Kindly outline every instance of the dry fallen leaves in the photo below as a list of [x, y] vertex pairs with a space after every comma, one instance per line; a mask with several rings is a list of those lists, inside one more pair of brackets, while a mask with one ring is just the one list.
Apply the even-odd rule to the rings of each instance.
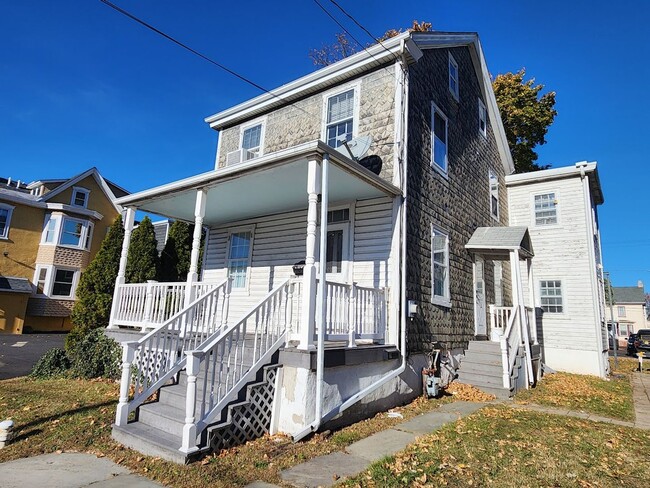
[[446, 388], [446, 392], [452, 394], [457, 400], [477, 402], [486, 402], [494, 400], [496, 396], [484, 392], [474, 386], [453, 382]]

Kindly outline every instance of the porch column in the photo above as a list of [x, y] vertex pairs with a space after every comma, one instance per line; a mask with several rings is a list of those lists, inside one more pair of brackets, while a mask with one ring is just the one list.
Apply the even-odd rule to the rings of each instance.
[[200, 245], [202, 233], [203, 223], [206, 207], [207, 193], [206, 189], [202, 188], [197, 190], [195, 209], [195, 219], [189, 270], [187, 278], [187, 283], [184, 304], [185, 308], [194, 300], [194, 296], [192, 284], [198, 281], [198, 263], [200, 251]]
[[132, 207], [128, 207], [126, 211], [124, 219], [124, 236], [120, 258], [118, 272], [116, 279], [113, 297], [111, 312], [108, 329], [115, 329], [119, 328], [114, 324], [115, 317], [119, 306], [121, 288], [119, 287], [125, 283], [125, 275], [129, 246], [134, 225], [135, 209]]
[[321, 177], [318, 160], [310, 160], [308, 164], [308, 179], [307, 183], [308, 203], [306, 249], [305, 264], [303, 274], [302, 316], [300, 320], [299, 341], [298, 348], [304, 350], [315, 350], [313, 340], [315, 328], [316, 294], [316, 281], [315, 258], [318, 200], [318, 196], [321, 191]]
[[533, 273], [532, 259], [528, 258], [526, 261], [527, 265], [528, 284], [529, 292], [529, 305], [532, 309], [532, 316], [533, 324], [531, 324], [532, 338], [535, 345], [538, 345], [537, 329], [536, 310], [536, 302], [535, 283]]
[[518, 249], [510, 252], [511, 270], [512, 279], [513, 297], [515, 301], [514, 305], [518, 307], [518, 311], [520, 318], [520, 322], [521, 328], [520, 332], [523, 343], [524, 337], [524, 332], [523, 327], [526, 311], [523, 296], [523, 290], [520, 263], [520, 257]]

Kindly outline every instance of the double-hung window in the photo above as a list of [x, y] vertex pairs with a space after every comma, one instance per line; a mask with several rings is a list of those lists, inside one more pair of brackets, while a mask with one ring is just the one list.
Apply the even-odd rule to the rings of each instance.
[[55, 298], [74, 298], [77, 283], [80, 272], [78, 269], [72, 269], [60, 268], [48, 265], [39, 265], [36, 269], [34, 280], [37, 295], [43, 295]]
[[432, 302], [439, 305], [450, 306], [449, 266], [449, 240], [448, 235], [436, 228], [432, 227], [431, 255], [432, 267]]
[[261, 155], [263, 124], [259, 123], [255, 125], [245, 128], [242, 133], [241, 145], [242, 151], [242, 160], [245, 161], [253, 159]]
[[76, 271], [72, 270], [55, 268], [51, 296], [54, 297], [62, 297], [69, 298], [73, 297], [73, 286]]
[[90, 191], [84, 188], [77, 187], [73, 187], [72, 197], [71, 201], [71, 205], [75, 206], [80, 207], [86, 208], [88, 203], [88, 199]]
[[449, 89], [452, 94], [456, 100], [459, 100], [459, 78], [458, 65], [453, 56], [449, 52]]
[[499, 220], [499, 184], [498, 177], [495, 172], [489, 169], [489, 179], [490, 201], [490, 210], [491, 214], [494, 219]]
[[625, 306], [618, 306], [617, 309], [618, 309], [617, 311], [618, 317], [626, 317], [626, 310]]
[[341, 93], [331, 96], [327, 98], [327, 106], [325, 132], [325, 140], [328, 145], [335, 148], [341, 146], [344, 141], [349, 141], [353, 138], [354, 126], [355, 98], [355, 89], [353, 88]]
[[229, 250], [228, 255], [228, 276], [232, 278], [232, 289], [245, 289], [247, 286], [248, 272], [250, 265], [252, 239], [253, 235], [251, 231], [245, 231], [243, 232], [234, 232], [230, 234]]
[[8, 238], [9, 230], [10, 226], [10, 222], [13, 210], [14, 207], [4, 204], [0, 204], [0, 238], [4, 239]]
[[482, 100], [479, 97], [478, 102], [478, 125], [480, 134], [487, 139], [487, 112], [486, 107]]
[[76, 219], [59, 215], [50, 215], [47, 219], [45, 225], [42, 238], [42, 243], [47, 244], [52, 244], [81, 249], [89, 250], [91, 244], [94, 225], [90, 221]]
[[544, 280], [540, 282], [540, 299], [542, 311], [549, 313], [563, 313], [563, 301], [561, 280]]
[[534, 206], [535, 226], [541, 226], [557, 224], [557, 203], [555, 193], [538, 194], [534, 196]]
[[438, 169], [444, 173], [447, 173], [448, 169], [448, 147], [447, 143], [448, 129], [448, 119], [440, 109], [432, 102], [432, 120], [431, 127], [432, 149], [432, 166]]

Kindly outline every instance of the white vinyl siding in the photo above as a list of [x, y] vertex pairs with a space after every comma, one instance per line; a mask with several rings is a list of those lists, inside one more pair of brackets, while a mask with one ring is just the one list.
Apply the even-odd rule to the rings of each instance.
[[534, 195], [534, 200], [535, 218], [534, 222], [535, 226], [544, 226], [557, 224], [558, 221], [557, 216], [557, 202], [555, 193], [546, 193], [544, 194], [540, 194]]
[[547, 313], [563, 313], [564, 307], [561, 281], [557, 280], [544, 280], [540, 282], [540, 302], [542, 310]]
[[[514, 186], [508, 183], [508, 202], [509, 226], [528, 226], [534, 252], [533, 269], [536, 286], [542, 281], [561, 280], [564, 301], [563, 313], [547, 313], [543, 315], [539, 337], [545, 346], [558, 350], [571, 350], [594, 351], [596, 344], [596, 323], [601, 319], [596, 317], [593, 301], [598, 295], [598, 289], [592, 287], [591, 273], [595, 272], [590, 265], [589, 254], [594, 252], [593, 242], [587, 239], [587, 220], [581, 181], [579, 177], [547, 181], [531, 184]], [[535, 221], [534, 195], [551, 194], [561, 199], [561, 217], [556, 225], [536, 227], [531, 224]], [[541, 305], [539, 289], [537, 289], [536, 299], [537, 307]]]
[[[307, 213], [306, 209], [235, 222], [230, 226], [211, 227], [205, 252], [205, 262], [202, 279], [208, 281], [221, 281], [227, 276], [228, 237], [230, 230], [252, 225], [255, 228], [249, 273], [248, 295], [238, 297], [234, 292], [230, 304], [230, 320], [236, 320], [284, 280], [293, 276], [292, 265], [305, 260]], [[347, 282], [354, 280], [359, 286], [384, 287], [390, 283], [390, 269], [389, 262], [392, 234], [392, 200], [388, 197], [356, 202], [350, 209], [350, 229], [354, 229], [354, 238], [350, 237], [352, 244], [352, 260]]]

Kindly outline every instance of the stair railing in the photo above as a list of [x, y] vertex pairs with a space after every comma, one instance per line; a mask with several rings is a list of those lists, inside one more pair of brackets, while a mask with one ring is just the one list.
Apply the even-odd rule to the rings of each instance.
[[[292, 322], [296, 317], [291, 308], [295, 284], [291, 279], [285, 281], [274, 289], [260, 302], [238, 321], [229, 326], [206, 341], [196, 349], [186, 351], [187, 360], [186, 364], [187, 384], [185, 425], [183, 431], [181, 451], [187, 454], [197, 451], [198, 438], [209, 424], [213, 423], [226, 405], [236, 399], [241, 389], [247, 383], [254, 380], [259, 369], [270, 361], [271, 357], [285, 342], [287, 333], [293, 326]], [[199, 376], [203, 381], [203, 389], [199, 393], [197, 385]]]
[[521, 342], [521, 327], [515, 325], [519, 325], [517, 321], [519, 314], [519, 307], [514, 307], [509, 317], [506, 329], [500, 339], [500, 344], [502, 356], [503, 378], [503, 384], [504, 388], [510, 389], [511, 385], [511, 376]]
[[185, 351], [194, 349], [207, 338], [219, 333], [223, 329], [227, 328], [227, 319], [232, 278], [217, 284], [204, 294], [179, 311], [166, 321], [137, 341], [123, 343], [122, 370], [119, 401], [116, 414], [116, 426], [126, 425], [129, 414], [133, 411], [185, 366]]

